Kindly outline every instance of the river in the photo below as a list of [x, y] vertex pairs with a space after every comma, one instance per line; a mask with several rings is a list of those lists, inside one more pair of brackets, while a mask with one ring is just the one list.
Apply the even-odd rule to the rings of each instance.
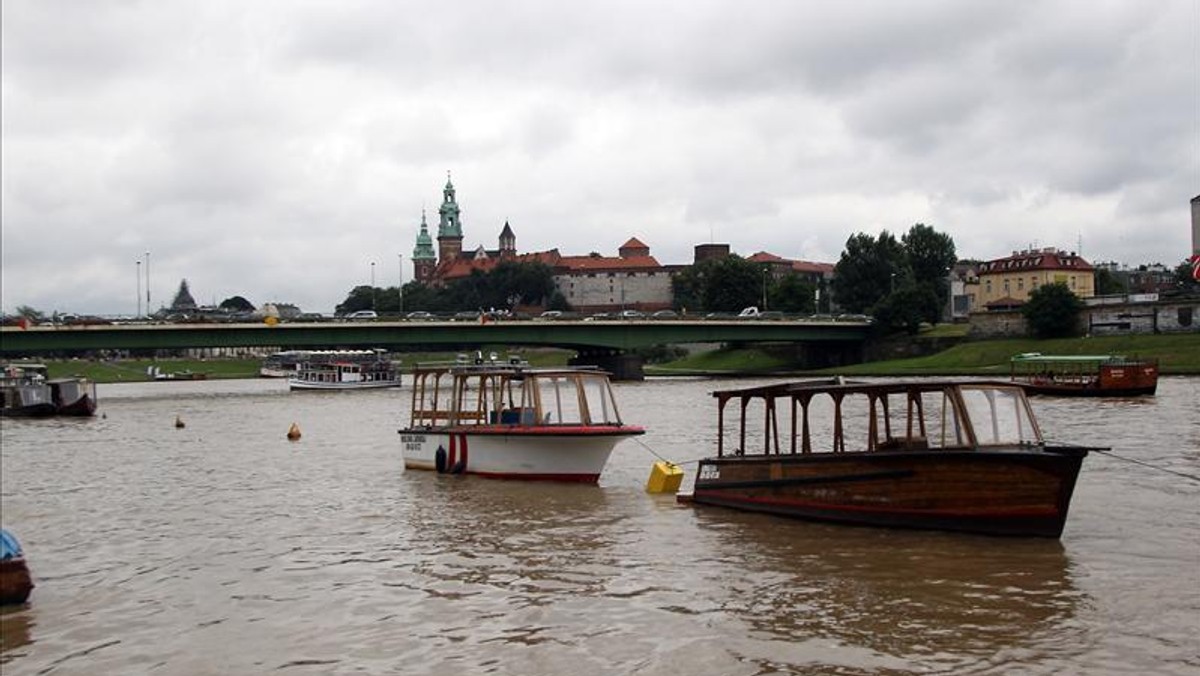
[[[37, 585], [27, 606], [0, 611], [0, 668], [6, 676], [25, 674], [650, 674], [1200, 674], [1200, 482], [1095, 452], [1086, 459], [1062, 540], [1017, 539], [834, 526], [676, 503], [671, 496], [643, 492], [655, 453], [682, 463], [711, 453], [715, 422], [714, 389], [766, 381], [682, 379], [615, 385], [623, 416], [649, 433], [619, 445], [597, 486], [545, 485], [403, 471], [396, 430], [407, 416], [408, 389], [352, 393], [289, 393], [282, 381], [256, 380], [101, 385], [96, 419], [3, 420], [0, 426], [0, 504], [4, 524], [21, 538]], [[1035, 399], [1035, 407], [1048, 438], [1109, 445], [1123, 457], [1189, 475], [1200, 475], [1200, 378], [1163, 378], [1157, 397], [1108, 400]], [[284, 438], [293, 421], [304, 435], [297, 443]]]

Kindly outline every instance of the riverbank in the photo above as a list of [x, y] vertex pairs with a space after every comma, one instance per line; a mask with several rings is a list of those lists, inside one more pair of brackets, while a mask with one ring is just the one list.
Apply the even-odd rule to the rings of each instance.
[[[241, 379], [258, 377], [263, 359], [216, 358], [212, 359], [148, 358], [142, 359], [91, 360], [81, 359], [45, 361], [50, 377], [84, 376], [97, 383], [147, 382], [155, 380], [151, 373], [151, 368], [164, 375], [179, 374], [183, 377], [210, 379]], [[567, 350], [544, 348], [516, 350], [501, 348], [485, 348], [481, 352], [486, 355], [493, 351], [502, 357], [510, 355], [520, 356], [534, 366], [563, 366], [574, 352]], [[392, 358], [400, 361], [402, 370], [418, 362], [442, 362], [455, 360], [459, 352], [412, 352], [408, 353], [393, 353]]]
[[1045, 340], [1017, 339], [968, 341], [929, 356], [871, 362], [818, 370], [805, 369], [803, 364], [790, 360], [786, 351], [774, 351], [769, 347], [728, 348], [701, 353], [667, 363], [645, 366], [646, 375], [655, 376], [801, 375], [919, 376], [938, 375], [1008, 375], [1011, 356], [1032, 351], [1055, 355], [1114, 354], [1158, 359], [1162, 374], [1179, 375], [1200, 375], [1200, 336], [1194, 334], [1097, 337]]

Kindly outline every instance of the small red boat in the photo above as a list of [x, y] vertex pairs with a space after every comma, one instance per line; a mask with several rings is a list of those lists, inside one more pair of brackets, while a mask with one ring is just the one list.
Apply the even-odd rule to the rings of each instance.
[[[921, 381], [876, 383], [802, 382], [713, 392], [718, 401], [718, 454], [700, 461], [691, 502], [807, 519], [876, 526], [961, 531], [995, 535], [1061, 536], [1081, 462], [1094, 447], [1055, 445], [1045, 442], [1022, 388], [1008, 383], [968, 381]], [[726, 404], [736, 401], [737, 426], [726, 426]], [[784, 443], [780, 438], [780, 417], [784, 417]]]
[[1100, 396], [1123, 397], [1155, 394], [1159, 371], [1157, 360], [1131, 358], [1115, 355], [1074, 355], [1050, 356], [1037, 353], [1024, 353], [1011, 358], [1011, 380], [1023, 387], [1028, 394], [1056, 396], [1076, 396], [1093, 397]]

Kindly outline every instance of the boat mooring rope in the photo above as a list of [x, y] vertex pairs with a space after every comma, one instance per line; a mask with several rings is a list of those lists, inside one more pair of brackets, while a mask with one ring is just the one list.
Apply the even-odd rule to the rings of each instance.
[[1200, 483], [1200, 476], [1177, 471], [1162, 467], [1132, 458], [1120, 455], [1109, 450], [1097, 449], [1091, 449], [1095, 452], [1100, 453], [1113, 458], [1140, 465], [1163, 472], [1179, 476]]
[[685, 465], [699, 462], [699, 460], [693, 460], [682, 462], [674, 462], [662, 456], [649, 446], [639, 439], [635, 438], [633, 440], [644, 448], [658, 459], [666, 463], [677, 466], [683, 466]]

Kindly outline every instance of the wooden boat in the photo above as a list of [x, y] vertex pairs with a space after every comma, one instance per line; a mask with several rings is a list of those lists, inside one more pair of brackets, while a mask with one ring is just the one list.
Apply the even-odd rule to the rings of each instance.
[[6, 529], [0, 529], [0, 605], [21, 604], [25, 602], [34, 586], [29, 570], [20, 545], [16, 538]]
[[596, 483], [614, 447], [621, 439], [645, 433], [643, 428], [622, 423], [606, 372], [586, 367], [539, 369], [514, 361], [507, 363], [477, 359], [475, 364], [416, 366], [413, 371], [411, 425], [400, 430], [405, 468], [497, 478]]
[[1012, 381], [1019, 384], [1030, 394], [1061, 396], [1106, 396], [1123, 397], [1155, 394], [1159, 372], [1157, 360], [1129, 358], [1115, 355], [1086, 355], [1052, 356], [1035, 353], [1026, 353], [1015, 356], [1010, 360]]
[[52, 379], [47, 378], [48, 368], [42, 364], [11, 364], [3, 367], [0, 373], [0, 416], [92, 416], [97, 408], [96, 384], [85, 377], [72, 377]]
[[305, 364], [288, 382], [291, 390], [331, 391], [377, 389], [397, 387], [401, 386], [401, 378], [395, 364], [387, 359], [378, 359], [369, 363], [341, 362], [325, 362]]
[[[693, 495], [682, 500], [802, 518], [865, 525], [974, 532], [986, 534], [1058, 537], [1062, 531], [1082, 459], [1094, 448], [1046, 443], [1022, 388], [1002, 382], [923, 382], [853, 383], [802, 382], [714, 392], [718, 405], [717, 455], [700, 461]], [[736, 425], [726, 426], [726, 406], [733, 400], [740, 419]], [[779, 413], [787, 419], [785, 443], [780, 444]], [[749, 430], [752, 419], [762, 424]]]

